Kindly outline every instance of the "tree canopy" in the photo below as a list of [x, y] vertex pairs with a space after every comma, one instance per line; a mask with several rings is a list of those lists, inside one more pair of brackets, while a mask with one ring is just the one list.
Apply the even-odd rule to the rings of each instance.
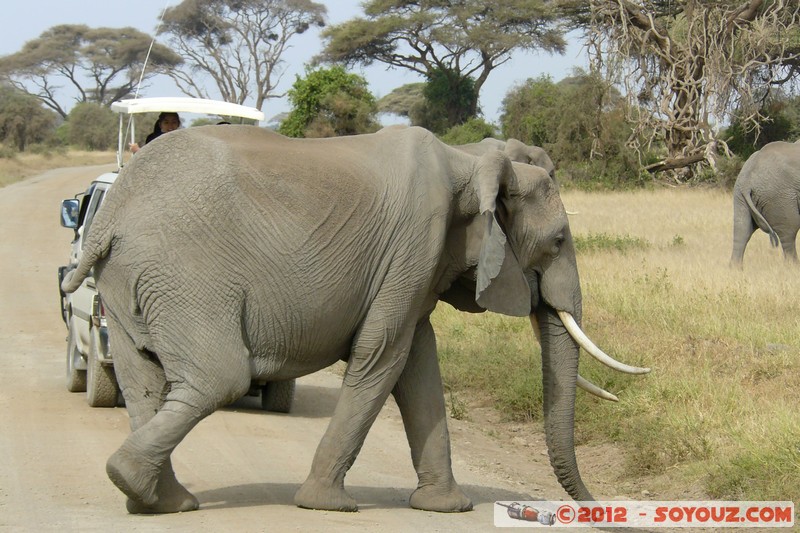
[[55, 125], [58, 117], [54, 112], [44, 108], [40, 100], [12, 87], [0, 85], [0, 142], [10, 145], [19, 152], [24, 151], [29, 144], [46, 142], [53, 137]]
[[636, 154], [626, 146], [632, 130], [625, 116], [625, 100], [619, 92], [600, 76], [577, 70], [572, 75], [556, 83], [546, 76], [526, 80], [509, 91], [503, 101], [501, 124], [503, 135], [546, 149], [563, 175], [575, 183], [601, 181], [614, 186], [641, 180]]
[[282, 58], [292, 38], [314, 26], [322, 27], [325, 23], [326, 6], [309, 0], [185, 0], [178, 5], [166, 10], [159, 34], [167, 37], [169, 43], [184, 59], [183, 65], [168, 72], [184, 94], [213, 99], [205, 83], [210, 79], [224, 101], [242, 104], [250, 102], [260, 110], [266, 99], [282, 96], [274, 93], [284, 72]]
[[705, 162], [714, 165], [720, 146], [718, 127], [736, 113], [757, 124], [759, 118], [760, 102], [776, 84], [793, 83], [800, 63], [800, 6], [796, 0], [720, 0], [712, 2], [697, 0], [592, 0], [588, 2], [566, 0], [575, 23], [588, 25], [589, 48], [595, 68], [605, 69], [609, 77], [622, 83], [630, 100], [631, 119], [636, 123], [640, 149], [648, 149], [656, 143], [664, 143], [666, 156], [647, 168], [652, 171], [684, 169], [675, 176], [679, 180], [691, 178], [691, 166]]
[[[470, 98], [465, 111], [447, 113], [461, 121], [477, 114], [480, 91], [492, 70], [507, 62], [514, 50], [540, 50], [563, 53], [565, 42], [557, 24], [557, 14], [550, 2], [539, 0], [516, 0], [504, 2], [487, 2], [483, 0], [446, 1], [442, 0], [371, 0], [362, 4], [365, 15], [323, 30], [324, 50], [316, 60], [326, 62], [340, 62], [346, 65], [367, 65], [377, 62], [418, 73], [429, 81], [445, 76], [453, 93], [461, 97], [467, 79], [475, 91]], [[457, 101], [453, 106], [465, 105]]]
[[369, 92], [367, 82], [362, 76], [346, 72], [340, 65], [329, 68], [307, 69], [306, 77], [298, 77], [288, 94], [292, 107], [288, 117], [282, 122], [278, 132], [293, 137], [326, 137], [375, 132], [380, 127], [376, 120], [377, 104], [374, 96]]
[[[92, 102], [107, 106], [116, 101], [132, 95], [139, 82], [145, 60], [152, 41], [150, 36], [133, 28], [91, 28], [85, 25], [59, 25], [46, 30], [37, 38], [26, 43], [20, 51], [0, 58], [0, 78], [22, 91], [38, 98], [47, 106], [66, 119], [67, 107], [64, 102], [65, 95], [71, 96], [76, 102]], [[164, 46], [155, 44], [152, 48], [145, 73], [141, 80], [146, 80], [180, 63], [182, 59]]]

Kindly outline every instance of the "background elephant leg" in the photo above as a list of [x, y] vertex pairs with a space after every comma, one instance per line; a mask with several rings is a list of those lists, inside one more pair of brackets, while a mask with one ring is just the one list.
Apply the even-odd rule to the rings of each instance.
[[[204, 363], [202, 373], [195, 372], [190, 387], [169, 363], [164, 365], [145, 352], [139, 352], [127, 336], [124, 348], [120, 344], [120, 336], [112, 329], [111, 334], [114, 344], [115, 363], [131, 418], [132, 432], [122, 445], [109, 459], [106, 466], [109, 477], [129, 498], [127, 506], [131, 513], [164, 513], [188, 511], [198, 508], [198, 500], [176, 480], [170, 457], [174, 449], [197, 423], [220, 406], [229, 402], [232, 396], [245, 393], [249, 384], [249, 370], [244, 345], [240, 342], [240, 358], [219, 357], [235, 350], [235, 343], [228, 337], [228, 342], [211, 341], [212, 333], [192, 347], [191, 356]], [[167, 356], [170, 361], [175, 365], [175, 359]], [[172, 384], [167, 391], [167, 382]]]
[[800, 214], [796, 213], [792, 213], [786, 220], [775, 226], [775, 230], [780, 240], [785, 259], [791, 262], [798, 262], [798, 258], [796, 248], [796, 240], [800, 223]]
[[738, 267], [742, 267], [744, 253], [747, 245], [756, 228], [755, 224], [748, 208], [744, 201], [735, 197], [734, 202], [733, 225], [733, 242], [732, 253], [730, 261], [731, 266]]
[[295, 495], [295, 503], [300, 507], [315, 509], [343, 511], [357, 511], [357, 503], [344, 489], [344, 477], [354, 462], [370, 428], [385, 402], [404, 365], [413, 332], [413, 326], [405, 327], [384, 318], [384, 314], [373, 305], [361, 329], [356, 336], [343, 381], [341, 393], [328, 427], [316, 451], [309, 476]]
[[449, 435], [446, 420], [446, 410], [436, 348], [435, 335], [430, 323], [427, 319], [418, 324], [406, 365], [394, 389], [393, 394], [401, 412], [411, 451], [412, 459], [419, 480], [417, 488], [410, 498], [410, 506], [419, 509], [443, 512], [460, 512], [472, 509], [472, 503], [456, 483], [452, 473]]

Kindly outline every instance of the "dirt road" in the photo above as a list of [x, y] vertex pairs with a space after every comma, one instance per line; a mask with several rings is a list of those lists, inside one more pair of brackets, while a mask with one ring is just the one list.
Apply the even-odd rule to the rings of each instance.
[[450, 421], [456, 478], [476, 504], [473, 512], [451, 515], [409, 509], [408, 498], [417, 483], [399, 415], [393, 403], [384, 408], [346, 480], [346, 488], [360, 503], [360, 513], [337, 513], [302, 510], [293, 505], [293, 495], [307, 475], [316, 446], [327, 425], [337, 397], [340, 378], [326, 371], [299, 380], [292, 414], [282, 415], [261, 412], [256, 404], [244, 402], [218, 412], [201, 422], [176, 450], [172, 460], [179, 479], [198, 497], [202, 509], [193, 513], [159, 516], [127, 515], [123, 496], [105, 475], [105, 461], [130, 432], [125, 408], [89, 409], [83, 394], [68, 393], [65, 387], [65, 328], [59, 315], [56, 270], [67, 259], [70, 231], [58, 225], [59, 202], [84, 189], [93, 177], [110, 167], [58, 169], [0, 190], [0, 252], [2, 256], [0, 330], [0, 530], [5, 531], [380, 531], [493, 531], [494, 500], [566, 499], [551, 472], [538, 431], [511, 444], [488, 436], [486, 427], [474, 422]]

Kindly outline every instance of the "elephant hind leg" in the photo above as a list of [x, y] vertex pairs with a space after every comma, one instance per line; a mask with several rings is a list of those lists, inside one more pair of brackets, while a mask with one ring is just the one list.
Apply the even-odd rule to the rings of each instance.
[[[199, 421], [236, 396], [244, 394], [249, 386], [250, 376], [246, 350], [240, 336], [237, 347], [235, 337], [222, 335], [215, 339], [217, 333], [210, 330], [207, 334], [198, 336], [195, 342], [187, 345], [187, 354], [164, 350], [155, 358], [138, 352], [136, 357], [132, 357], [133, 342], [126, 338], [126, 347], [121, 347], [113, 332], [115, 355], [122, 349], [127, 354], [115, 362], [122, 377], [123, 394], [131, 414], [132, 432], [118, 450], [109, 458], [106, 467], [110, 479], [129, 499], [127, 506], [130, 513], [167, 513], [189, 511], [199, 508], [198, 500], [176, 480], [170, 457], [173, 450]], [[191, 371], [191, 383], [187, 383], [186, 374]], [[187, 364], [189, 356], [193, 364]]]
[[[137, 349], [133, 341], [114, 319], [108, 317], [110, 335], [114, 343], [115, 372], [124, 398], [130, 421], [131, 431], [134, 432], [152, 419], [162, 406], [169, 390], [164, 371], [159, 360], [149, 352]], [[158, 480], [155, 486], [154, 498], [158, 503], [152, 506], [147, 506], [141, 503], [141, 498], [128, 499], [127, 507], [131, 514], [172, 512], [169, 510], [188, 511], [197, 509], [199, 504], [196, 498], [177, 481], [169, 457], [158, 471]], [[118, 486], [125, 485], [125, 476], [120, 473], [127, 469], [122, 465], [130, 460], [117, 457], [109, 469], [109, 474]], [[123, 490], [126, 494], [133, 489]], [[138, 467], [134, 464], [128, 468]]]
[[730, 260], [730, 266], [737, 268], [741, 268], [743, 263], [743, 258], [746, 247], [749, 241], [756, 229], [756, 225], [748, 207], [744, 200], [735, 196], [734, 201], [733, 226], [733, 239], [732, 254]]
[[776, 230], [780, 240], [784, 256], [787, 261], [798, 263], [798, 258], [796, 248], [796, 240], [798, 232], [800, 228], [800, 213], [793, 213], [793, 215], [783, 222]]

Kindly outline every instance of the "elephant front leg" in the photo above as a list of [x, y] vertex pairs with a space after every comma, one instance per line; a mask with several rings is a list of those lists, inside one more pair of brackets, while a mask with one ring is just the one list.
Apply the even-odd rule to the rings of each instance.
[[404, 366], [413, 332], [413, 326], [404, 328], [399, 325], [388, 325], [386, 320], [377, 319], [373, 310], [373, 319], [366, 321], [356, 338], [343, 381], [341, 394], [329, 425], [316, 451], [309, 476], [295, 495], [295, 504], [302, 508], [354, 512], [358, 510], [357, 503], [344, 489], [344, 479], [362, 446], [369, 430], [381, 409]]
[[472, 503], [456, 483], [452, 472], [449, 435], [446, 420], [446, 410], [436, 348], [435, 336], [430, 322], [426, 319], [418, 325], [407, 363], [394, 389], [393, 394], [401, 412], [411, 451], [412, 461], [418, 476], [418, 486], [410, 498], [411, 508], [442, 512], [459, 512], [472, 510]]

